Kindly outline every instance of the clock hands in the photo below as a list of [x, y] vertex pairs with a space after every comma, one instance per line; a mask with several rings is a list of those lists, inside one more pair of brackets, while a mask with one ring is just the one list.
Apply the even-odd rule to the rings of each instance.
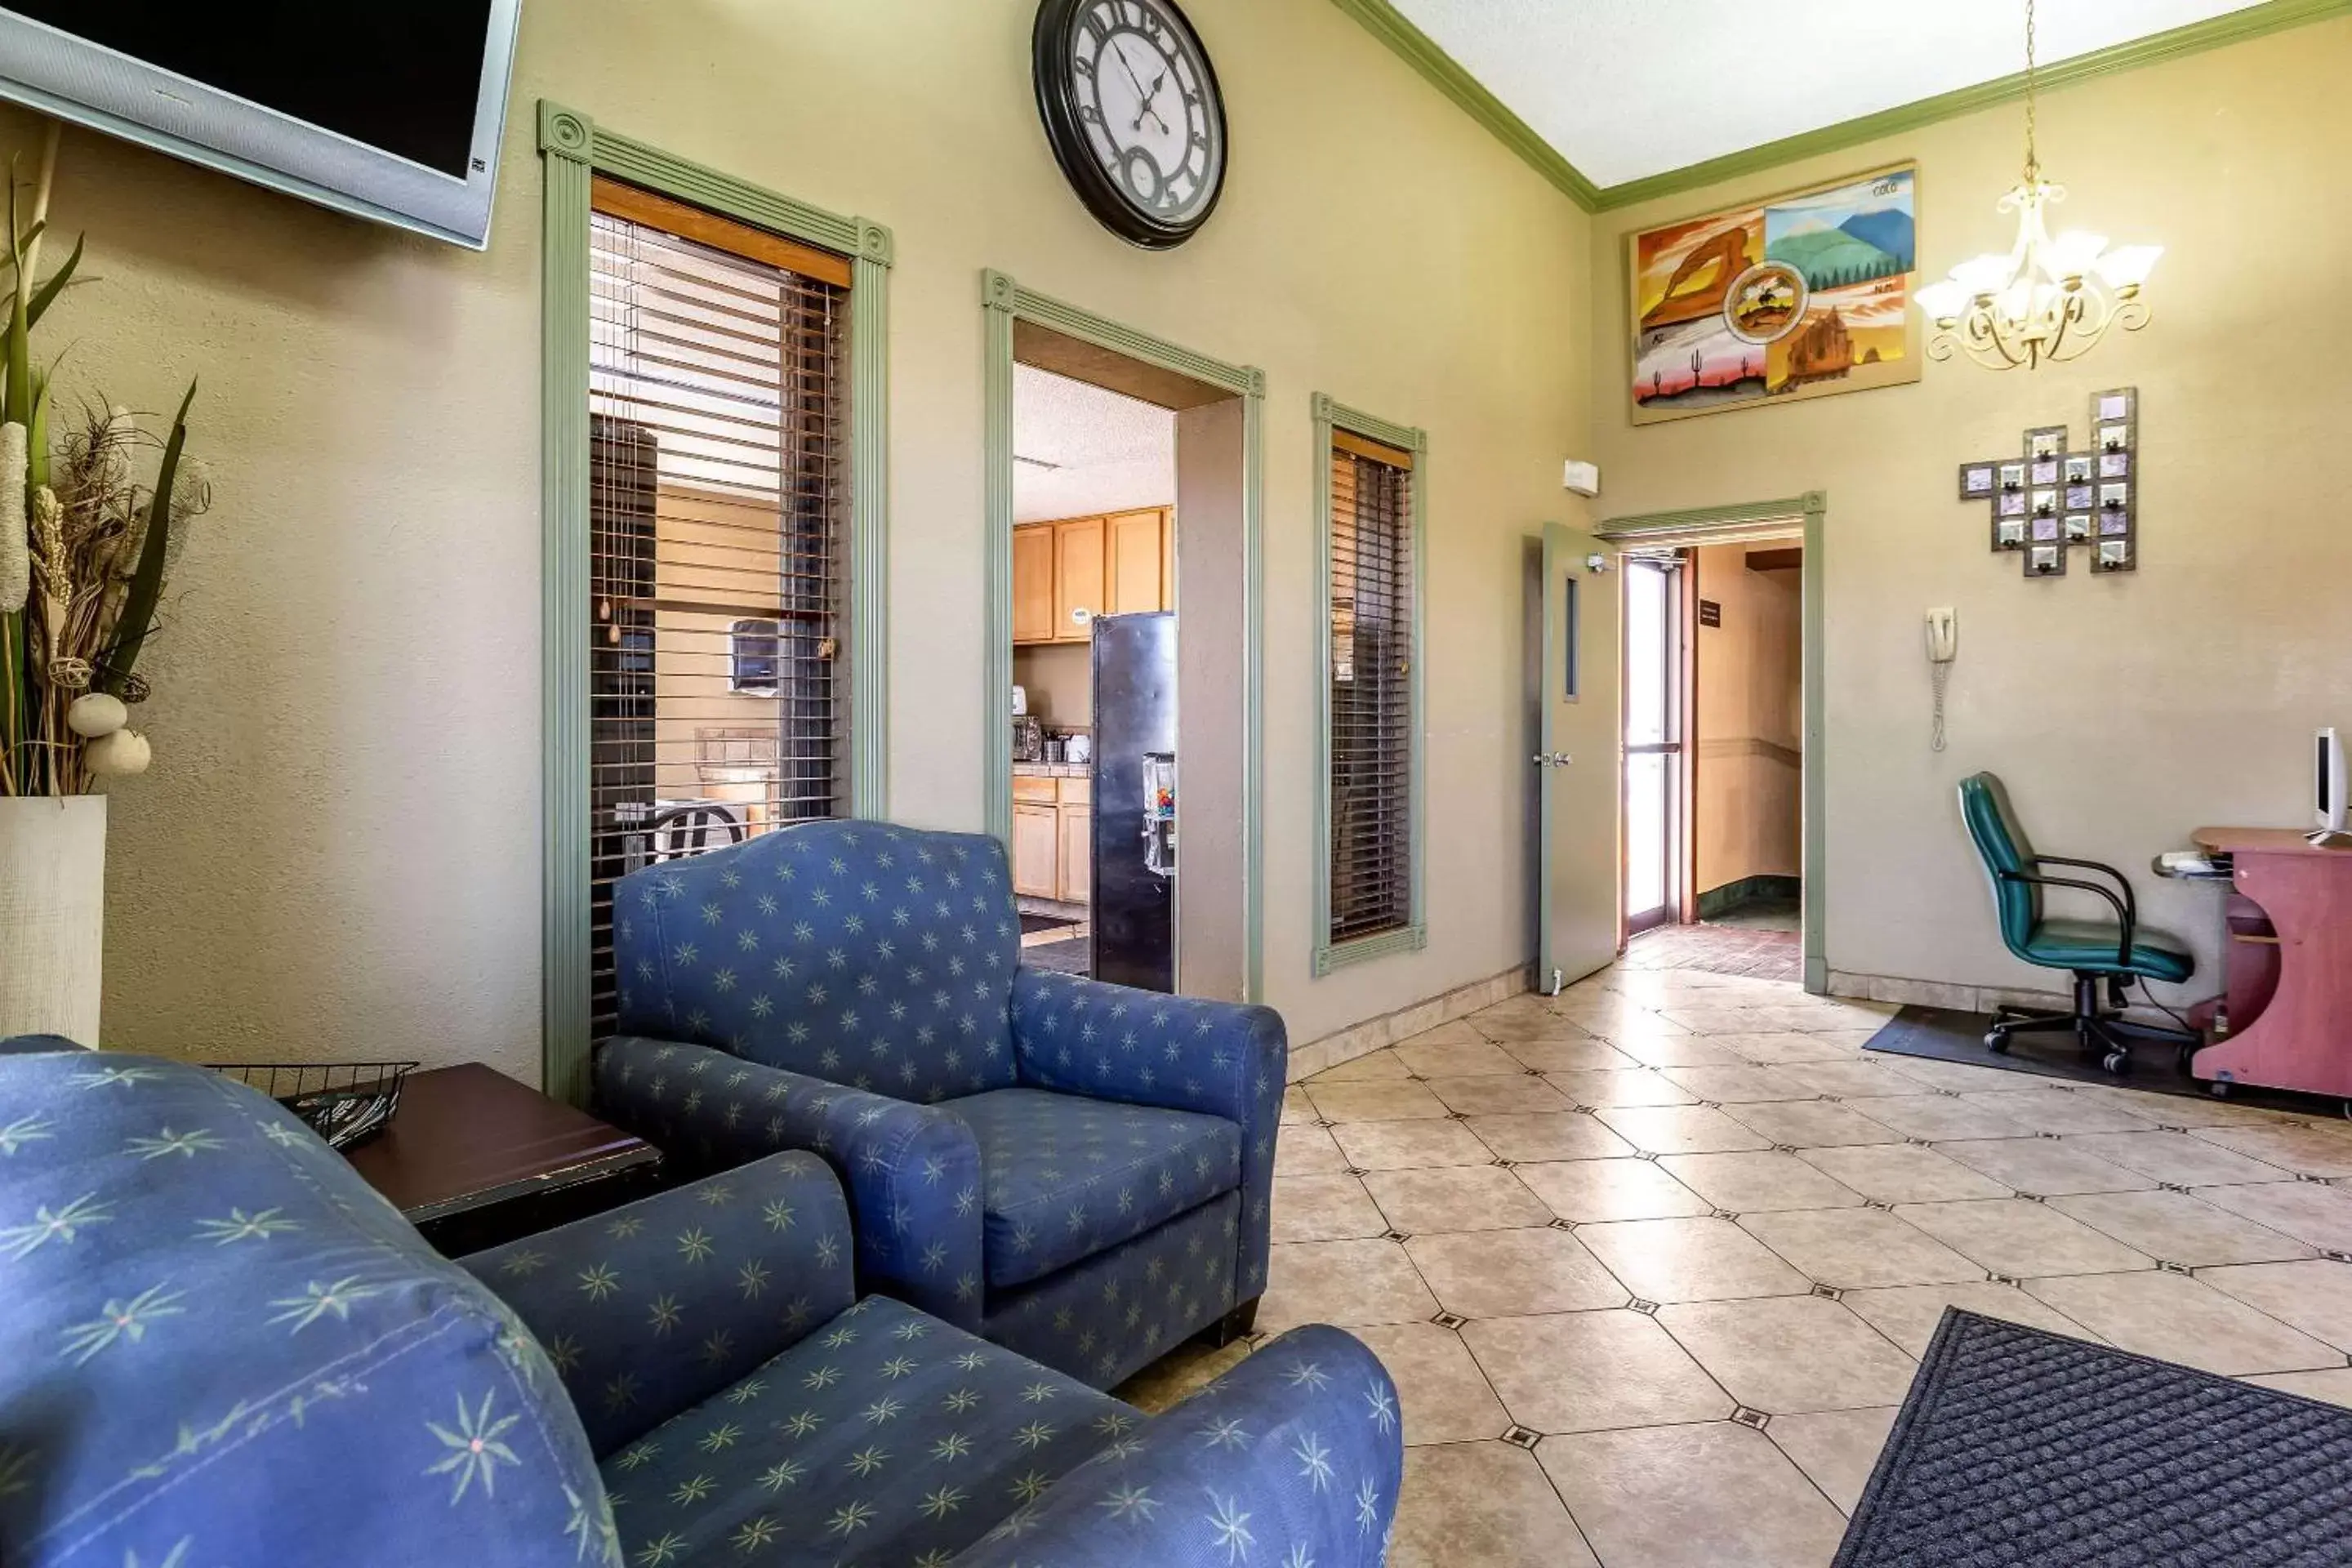
[[1165, 83], [1168, 73], [1164, 70], [1150, 89], [1146, 89], [1115, 37], [1110, 42], [1109, 52], [1117, 57], [1123, 70], [1139, 94], [1140, 106], [1131, 130], [1139, 131], [1146, 115], [1158, 122], [1163, 134], [1171, 132], [1168, 124], [1155, 108], [1156, 94]]

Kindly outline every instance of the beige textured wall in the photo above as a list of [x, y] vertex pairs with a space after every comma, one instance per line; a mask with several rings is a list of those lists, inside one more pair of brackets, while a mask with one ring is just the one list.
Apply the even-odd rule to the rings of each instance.
[[[1031, 104], [1025, 0], [869, 0], [858, 5], [572, 0], [528, 6], [492, 249], [478, 256], [358, 223], [155, 155], [69, 132], [53, 220], [90, 233], [92, 286], [58, 308], [52, 342], [75, 344], [67, 382], [154, 409], [201, 371], [195, 445], [213, 465], [220, 504], [183, 566], [184, 599], [151, 654], [156, 771], [118, 791], [110, 858], [107, 1033], [115, 1045], [197, 1054], [476, 1058], [535, 1077], [539, 1010], [539, 189], [531, 106], [546, 94], [677, 153], [897, 231], [892, 342], [891, 778], [894, 816], [916, 824], [980, 826], [984, 727], [1004, 720], [983, 695], [980, 269], [983, 267], [1267, 374], [1267, 977], [1300, 1040], [1526, 960], [1518, 540], [1560, 507], [1557, 463], [1584, 427], [1591, 223], [1326, 0], [1193, 0], [1232, 104], [1235, 162], [1223, 210], [1200, 240], [1173, 256], [1143, 255], [1101, 231], [1066, 189]], [[1314, 596], [1309, 395], [1317, 390], [1432, 432], [1430, 949], [1318, 983], [1309, 978]], [[0, 144], [27, 146], [26, 122], [7, 119]]]
[[1703, 893], [1751, 876], [1801, 876], [1801, 630], [1799, 575], [1795, 571], [1754, 572], [1745, 563], [1751, 549], [1787, 549], [1777, 542], [1760, 546], [1736, 544], [1702, 547], [1697, 552], [1696, 594], [1721, 607], [1721, 625], [1696, 629], [1696, 716], [1693, 818], [1695, 889]]
[[[2006, 957], [1951, 798], [1956, 780], [1980, 767], [2000, 772], [2044, 847], [2112, 861], [2135, 875], [2147, 917], [2196, 939], [2201, 966], [2191, 994], [2213, 984], [2219, 909], [2210, 890], [2150, 878], [2147, 858], [2204, 823], [2293, 824], [2308, 813], [2307, 737], [2317, 723], [2352, 721], [2352, 531], [2344, 522], [2352, 480], [2352, 361], [2331, 348], [2326, 282], [2352, 245], [2341, 151], [2352, 142], [2352, 20], [2331, 20], [2049, 95], [2041, 107], [2041, 153], [2070, 192], [2063, 223], [2169, 247], [2153, 279], [2154, 324], [2072, 366], [1995, 374], [1963, 363], [1928, 365], [1922, 384], [1633, 430], [1623, 415], [1622, 236], [1633, 227], [1910, 156], [1920, 160], [1922, 263], [1933, 273], [2014, 236], [1992, 202], [2016, 177], [2021, 114], [2013, 105], [1607, 217], [1595, 232], [1595, 426], [1610, 515], [1827, 490], [1827, 951], [1832, 970], [1971, 984], [2047, 985], [2049, 978]], [[2016, 449], [2025, 426], [2067, 421], [2083, 433], [2091, 392], [2123, 384], [2142, 389], [2142, 566], [2136, 574], [2021, 582], [2016, 559], [1989, 552], [1984, 509], [1953, 500], [1957, 463]], [[1921, 614], [1946, 604], [1958, 609], [1960, 650], [1951, 684], [1949, 751], [1932, 753]]]

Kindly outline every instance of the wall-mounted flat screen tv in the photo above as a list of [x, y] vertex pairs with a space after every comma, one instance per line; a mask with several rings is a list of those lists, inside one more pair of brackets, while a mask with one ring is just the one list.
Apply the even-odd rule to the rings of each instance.
[[332, 207], [474, 247], [486, 247], [520, 0], [404, 0], [388, 5], [354, 0], [8, 0], [0, 5], [0, 97]]

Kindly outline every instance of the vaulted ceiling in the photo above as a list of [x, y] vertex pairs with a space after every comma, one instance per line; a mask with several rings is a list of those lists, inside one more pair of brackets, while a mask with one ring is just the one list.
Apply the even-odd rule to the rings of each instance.
[[[2001, 80], [2022, 69], [2025, 0], [1338, 0], [1402, 53], [1433, 45], [1550, 152], [1602, 193], [1780, 141]], [[2314, 11], [2297, 0], [2039, 0], [2039, 57], [2053, 66], [2189, 28], [2211, 33], [2228, 15]], [[1426, 38], [1423, 44], [1393, 24], [1398, 16]]]

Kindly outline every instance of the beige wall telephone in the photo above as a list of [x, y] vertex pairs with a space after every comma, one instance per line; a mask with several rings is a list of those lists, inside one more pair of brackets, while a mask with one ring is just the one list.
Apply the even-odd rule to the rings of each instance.
[[1940, 752], [1946, 749], [1945, 696], [1951, 665], [1957, 657], [1957, 619], [1954, 608], [1944, 607], [1927, 610], [1925, 626], [1927, 655], [1930, 663], [1934, 699], [1930, 749]]

